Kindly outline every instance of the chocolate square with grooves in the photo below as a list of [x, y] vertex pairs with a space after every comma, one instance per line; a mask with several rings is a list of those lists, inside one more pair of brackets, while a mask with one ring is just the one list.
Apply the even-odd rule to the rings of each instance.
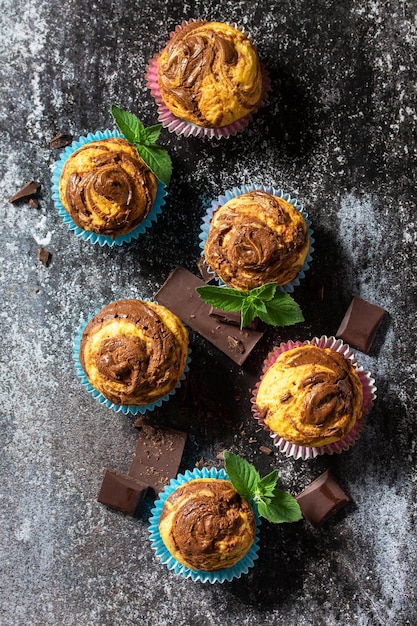
[[306, 487], [300, 494], [295, 497], [305, 518], [309, 520], [314, 526], [319, 527], [332, 515], [348, 503], [351, 499], [343, 490], [338, 483], [330, 470], [327, 470]]
[[113, 469], [107, 469], [103, 480], [97, 500], [101, 503], [132, 516], [136, 515], [139, 506], [147, 494], [148, 490], [148, 486], [139, 480], [125, 475]]
[[201, 299], [196, 291], [196, 287], [205, 286], [205, 282], [182, 267], [177, 267], [170, 274], [165, 282], [155, 296], [157, 302], [168, 308], [180, 318], [182, 322], [205, 338], [239, 365], [243, 364], [255, 346], [265, 333], [261, 330], [247, 328], [241, 329], [218, 319], [211, 314], [212, 307]]
[[371, 347], [378, 329], [385, 313], [384, 309], [376, 305], [370, 303], [360, 297], [354, 296], [335, 335], [352, 347], [358, 349], [364, 353], [368, 353]]

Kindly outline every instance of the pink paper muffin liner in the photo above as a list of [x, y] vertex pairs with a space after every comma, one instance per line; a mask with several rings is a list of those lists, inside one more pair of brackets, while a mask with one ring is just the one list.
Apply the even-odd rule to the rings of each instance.
[[[309, 239], [309, 248], [303, 266], [298, 274], [291, 282], [280, 286], [280, 290], [290, 293], [294, 292], [294, 288], [299, 285], [301, 280], [305, 278], [305, 273], [309, 268], [312, 261], [312, 255], [314, 251], [314, 233], [311, 222], [307, 213], [297, 199], [292, 197], [281, 189], [277, 189], [271, 186], [259, 185], [251, 183], [239, 187], [235, 187], [218, 196], [218, 198], [214, 199], [209, 206], [201, 224], [199, 237], [200, 241], [199, 245], [203, 259], [204, 257], [204, 249], [207, 238], [209, 234], [211, 221], [216, 210], [232, 199], [246, 193], [256, 190], [260, 190], [285, 200], [301, 213], [306, 223]], [[208, 274], [212, 276], [220, 285], [224, 284], [206, 262]]]
[[324, 446], [316, 447], [307, 447], [291, 443], [272, 431], [259, 414], [256, 405], [257, 392], [262, 378], [258, 382], [253, 390], [251, 399], [253, 416], [266, 431], [268, 431], [276, 447], [288, 457], [292, 457], [296, 459], [311, 459], [324, 454], [338, 454], [351, 448], [360, 437], [363, 425], [363, 418], [372, 408], [376, 395], [375, 381], [369, 372], [365, 371], [363, 367], [358, 365], [351, 348], [340, 339], [323, 335], [319, 338], [315, 337], [311, 340], [282, 343], [271, 351], [263, 363], [262, 376], [273, 364], [281, 353], [303, 345], [314, 345], [321, 348], [328, 348], [343, 355], [355, 368], [359, 376], [363, 390], [362, 416], [354, 425], [351, 431], [340, 440]]
[[[168, 109], [160, 93], [157, 74], [157, 61], [160, 55], [160, 51], [150, 59], [146, 68], [146, 84], [157, 105], [158, 116], [158, 120], [168, 131], [184, 137], [194, 136], [194, 137], [222, 139], [230, 136], [234, 136], [245, 129], [251, 121], [254, 115], [265, 103], [268, 92], [270, 88], [270, 80], [268, 72], [261, 62], [262, 91], [260, 99], [253, 110], [248, 114], [229, 125], [223, 127], [207, 128], [199, 126], [176, 116]], [[176, 26], [169, 36], [171, 38], [180, 30], [190, 22], [197, 22], [202, 20], [187, 20]], [[233, 28], [238, 28], [235, 24]]]

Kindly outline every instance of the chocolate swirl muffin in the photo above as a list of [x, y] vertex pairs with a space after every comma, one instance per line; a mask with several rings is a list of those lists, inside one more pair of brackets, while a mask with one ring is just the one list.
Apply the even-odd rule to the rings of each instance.
[[169, 551], [176, 560], [190, 569], [209, 571], [214, 571], [231, 567], [246, 555], [255, 540], [256, 530], [256, 523], [253, 511], [247, 500], [240, 496], [228, 480], [208, 478], [197, 478], [179, 486], [166, 500], [160, 516], [159, 529], [162, 540]]
[[187, 24], [177, 30], [157, 59], [157, 72], [160, 94], [169, 110], [176, 116], [199, 126], [208, 128], [223, 127], [230, 124], [252, 112], [259, 103], [262, 93], [262, 82], [261, 67], [256, 50], [248, 38], [236, 28], [220, 22], [196, 21]]
[[110, 401], [118, 405], [148, 405], [165, 396], [176, 387], [181, 378], [185, 367], [188, 351], [188, 335], [180, 320], [166, 308], [155, 303], [132, 299], [127, 299], [108, 304], [89, 321], [82, 334], [79, 357], [81, 365], [91, 385]]
[[213, 215], [204, 249], [205, 260], [210, 267], [227, 286], [240, 290], [247, 291], [270, 282], [284, 285], [294, 280], [301, 270], [309, 250], [308, 228], [303, 216], [294, 206], [285, 200], [261, 190], [253, 190], [233, 198], [217, 209]]
[[59, 184], [59, 194], [63, 206], [77, 226], [83, 230], [109, 236], [113, 238], [130, 232], [148, 216], [156, 196], [158, 180], [138, 154], [136, 148], [124, 139], [115, 137], [86, 143], [69, 156], [62, 169]]
[[256, 395], [255, 406], [260, 416], [272, 431], [291, 443], [309, 447], [324, 446], [341, 439], [351, 431], [356, 421], [362, 417], [363, 391], [359, 376], [354, 367], [343, 355], [328, 348], [321, 348], [311, 345], [303, 345], [281, 353], [262, 378]]

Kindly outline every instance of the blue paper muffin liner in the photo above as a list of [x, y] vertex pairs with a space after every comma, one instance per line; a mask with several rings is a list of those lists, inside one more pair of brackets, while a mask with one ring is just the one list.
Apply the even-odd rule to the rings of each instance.
[[[309, 269], [312, 258], [312, 254], [314, 251], [314, 239], [312, 226], [308, 214], [300, 203], [282, 190], [269, 186], [250, 184], [239, 187], [235, 187], [221, 195], [215, 200], [213, 200], [204, 217], [201, 226], [201, 231], [199, 235], [200, 243], [200, 248], [202, 252], [202, 256], [204, 259], [204, 248], [210, 228], [210, 223], [214, 213], [218, 208], [230, 200], [250, 191], [260, 190], [283, 199], [293, 205], [296, 210], [300, 211], [306, 223], [309, 237], [309, 249], [302, 268], [296, 278], [291, 282], [280, 286], [280, 289], [288, 293], [292, 293], [295, 287], [299, 286], [301, 280], [305, 277], [305, 272]], [[220, 285], [224, 284], [211, 268], [208, 265], [208, 270]]]
[[257, 529], [255, 539], [248, 553], [232, 567], [215, 571], [195, 570], [187, 567], [176, 560], [167, 549], [159, 533], [159, 520], [166, 500], [176, 488], [185, 483], [200, 478], [211, 478], [229, 480], [225, 470], [205, 467], [200, 470], [196, 468], [192, 471], [188, 470], [184, 474], [180, 474], [169, 483], [159, 495], [159, 499], [155, 502], [155, 506], [151, 511], [150, 525], [149, 529], [151, 545], [158, 559], [177, 575], [181, 575], [185, 578], [190, 578], [195, 581], [214, 583], [221, 583], [238, 578], [247, 573], [258, 557], [259, 545], [259, 528], [261, 521], [257, 509], [251, 504], [255, 517]]
[[[79, 359], [81, 341], [84, 330], [88, 323], [102, 308], [95, 311], [93, 316], [83, 323], [79, 328], [73, 343], [73, 351], [72, 351], [75, 368], [77, 375], [87, 392], [91, 394], [99, 403], [116, 412], [120, 412], [126, 415], [128, 414], [137, 415], [138, 413], [143, 414], [156, 408], [161, 406], [163, 402], [167, 401], [175, 394], [177, 389], [181, 386], [181, 382], [186, 379], [186, 374], [189, 370], [189, 365], [191, 361], [191, 349], [188, 347], [188, 353], [183, 373], [177, 385], [166, 395], [152, 403], [145, 405], [121, 405], [113, 403], [102, 394], [91, 384], [86, 375]], [[149, 299], [142, 299], [149, 302]]]
[[123, 134], [116, 130], [108, 130], [93, 133], [90, 133], [86, 136], [82, 136], [65, 149], [61, 154], [59, 160], [55, 162], [52, 178], [52, 198], [60, 216], [71, 231], [84, 240], [102, 246], [107, 245], [111, 247], [115, 245], [121, 245], [137, 239], [157, 220], [158, 215], [162, 212], [162, 208], [165, 203], [165, 197], [167, 194], [165, 186], [161, 181], [157, 180], [157, 191], [155, 199], [150, 211], [145, 220], [128, 233], [116, 236], [115, 238], [85, 230], [76, 225], [69, 214], [65, 209], [61, 201], [59, 191], [59, 184], [62, 171], [64, 165], [70, 155], [82, 146], [91, 142], [115, 137], [118, 138], [125, 138]]

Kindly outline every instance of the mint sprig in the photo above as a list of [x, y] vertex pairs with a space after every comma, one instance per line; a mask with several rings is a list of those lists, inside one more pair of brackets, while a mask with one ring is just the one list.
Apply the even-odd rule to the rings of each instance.
[[270, 473], [262, 478], [254, 466], [244, 459], [228, 451], [224, 451], [224, 457], [225, 469], [234, 487], [239, 494], [247, 499], [252, 500], [257, 507], [259, 515], [274, 523], [289, 523], [299, 521], [302, 517], [301, 511], [297, 500], [289, 493], [278, 489], [276, 486], [279, 474], [277, 470], [274, 470]]
[[217, 308], [227, 311], [241, 312], [241, 328], [250, 323], [256, 316], [266, 323], [277, 326], [285, 326], [304, 321], [303, 315], [299, 306], [289, 294], [277, 288], [277, 283], [268, 283], [248, 291], [241, 291], [228, 287], [208, 285], [196, 288], [201, 298], [207, 303]]
[[167, 186], [170, 181], [172, 173], [172, 164], [171, 159], [167, 151], [156, 144], [161, 132], [162, 125], [158, 124], [145, 128], [137, 116], [121, 109], [115, 105], [111, 105], [111, 113], [117, 126], [128, 142], [135, 146], [139, 155], [159, 180]]

